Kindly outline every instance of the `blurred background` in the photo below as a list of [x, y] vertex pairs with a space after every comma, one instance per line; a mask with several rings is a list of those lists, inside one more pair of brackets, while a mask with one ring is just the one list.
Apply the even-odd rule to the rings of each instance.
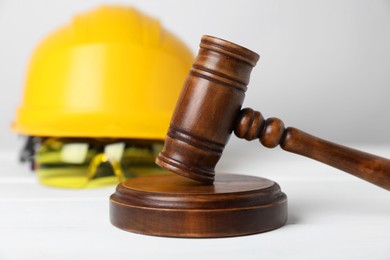
[[[253, 71], [244, 106], [248, 106], [260, 111], [266, 117], [276, 116], [283, 120], [287, 126], [293, 126], [323, 138], [339, 143], [367, 143], [390, 144], [390, 122], [386, 113], [390, 111], [390, 1], [349, 0], [337, 1], [290, 1], [206, 0], [122, 1], [74, 0], [60, 1], [38, 0], [32, 1], [0, 0], [0, 150], [17, 151], [21, 142], [16, 135], [10, 131], [10, 125], [14, 118], [16, 109], [20, 101], [29, 57], [37, 44], [43, 37], [59, 26], [67, 23], [77, 13], [105, 4], [127, 4], [160, 19], [164, 27], [174, 33], [192, 48], [193, 52], [197, 53], [200, 37], [204, 34], [216, 36], [244, 46], [260, 54], [260, 61]], [[232, 138], [232, 143], [241, 144], [236, 138]]]

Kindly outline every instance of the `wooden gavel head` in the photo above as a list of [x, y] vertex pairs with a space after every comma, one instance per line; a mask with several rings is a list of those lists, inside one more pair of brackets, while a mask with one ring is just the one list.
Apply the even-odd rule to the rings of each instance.
[[184, 84], [181, 95], [178, 100], [165, 141], [165, 145], [155, 162], [162, 167], [183, 176], [206, 183], [214, 183], [214, 169], [233, 130], [242, 105], [252, 69], [259, 59], [259, 55], [252, 51], [233, 43], [217, 38], [209, 36], [203, 36], [200, 45], [200, 49], [189, 74]]

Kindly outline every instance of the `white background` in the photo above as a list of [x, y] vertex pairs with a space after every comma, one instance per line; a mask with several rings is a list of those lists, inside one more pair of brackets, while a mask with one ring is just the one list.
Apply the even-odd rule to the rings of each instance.
[[[264, 154], [255, 153], [255, 146], [244, 150], [236, 149], [226, 152], [219, 167], [219, 171], [255, 175], [270, 178], [278, 182], [288, 197], [288, 220], [285, 226], [273, 231], [254, 235], [229, 238], [209, 239], [186, 239], [155, 237], [126, 232], [112, 226], [109, 220], [109, 197], [114, 191], [116, 187], [110, 187], [98, 189], [70, 190], [47, 187], [38, 184], [36, 176], [26, 171], [26, 167], [11, 162], [15, 155], [0, 153], [0, 162], [2, 169], [0, 176], [0, 260], [24, 259], [31, 260], [73, 259], [90, 260], [122, 259], [151, 260], [260, 260], [390, 260], [390, 192], [329, 167], [307, 159], [280, 152], [262, 150]], [[357, 147], [390, 158], [390, 151], [370, 145]]]
[[0, 0], [0, 149], [15, 149], [19, 144], [16, 135], [9, 131], [9, 127], [21, 98], [25, 73], [29, 57], [36, 44], [53, 29], [70, 21], [72, 16], [76, 13], [90, 9], [103, 3], [130, 4], [147, 13], [160, 19], [165, 27], [172, 31], [197, 52], [200, 38], [204, 33], [227, 39], [257, 52], [261, 55], [261, 59], [253, 71], [244, 106], [249, 106], [262, 112], [265, 117], [277, 116], [287, 125], [296, 127], [318, 136], [340, 143], [360, 142], [369, 143], [390, 143], [390, 121], [387, 114], [390, 110], [390, 1], [349, 0], [345, 1], [290, 1], [196, 0], [186, 1], [174, 0], [154, 1], [150, 0], [134, 1], [95, 1], [91, 0], [43, 1]]
[[[217, 167], [217, 171], [255, 175], [273, 179], [279, 183], [289, 199], [289, 219], [286, 226], [274, 231], [256, 235], [221, 239], [183, 239], [150, 237], [125, 232], [113, 227], [109, 221], [108, 196], [114, 192], [115, 186], [102, 189], [72, 191], [47, 187], [38, 184], [36, 176], [24, 166], [17, 163], [17, 152], [22, 142], [8, 129], [20, 101], [28, 58], [38, 41], [55, 28], [70, 21], [73, 14], [98, 6], [102, 1], [0, 0], [0, 163], [2, 167], [0, 175], [0, 259], [262, 259], [360, 259], [387, 260], [390, 256], [390, 202], [389, 192], [322, 164], [275, 149], [261, 149], [258, 142], [249, 143], [233, 138], [225, 149], [225, 153]], [[136, 1], [115, 1], [115, 3], [128, 3], [151, 15], [158, 17], [166, 27], [184, 40], [196, 54], [200, 37], [206, 33], [235, 42], [259, 53], [262, 57], [253, 72], [244, 105], [260, 110], [265, 117], [278, 116], [288, 125], [297, 127], [320, 137], [390, 158], [390, 121], [387, 114], [390, 109], [389, 95], [390, 77], [390, 1], [319, 1], [169, 0], [160, 1], [142, 0]]]

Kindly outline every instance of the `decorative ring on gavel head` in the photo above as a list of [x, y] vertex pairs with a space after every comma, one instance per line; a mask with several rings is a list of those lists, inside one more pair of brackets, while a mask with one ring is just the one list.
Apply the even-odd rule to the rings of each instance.
[[258, 54], [236, 44], [217, 38], [209, 36], [202, 36], [199, 53], [185, 82], [171, 121], [163, 150], [156, 159], [156, 163], [162, 167], [186, 177], [206, 183], [214, 183], [214, 169], [233, 130], [242, 105], [252, 69], [256, 64], [259, 58]]

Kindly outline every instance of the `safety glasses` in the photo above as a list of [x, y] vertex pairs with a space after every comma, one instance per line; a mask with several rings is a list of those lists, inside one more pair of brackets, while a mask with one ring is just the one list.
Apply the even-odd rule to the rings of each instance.
[[123, 139], [93, 139], [71, 138], [43, 138], [36, 148], [34, 155], [34, 168], [38, 175], [39, 181], [45, 185], [68, 188], [90, 188], [115, 184], [130, 178], [141, 176], [163, 174], [168, 172], [154, 164], [155, 159], [163, 144], [161, 141], [146, 141]]

